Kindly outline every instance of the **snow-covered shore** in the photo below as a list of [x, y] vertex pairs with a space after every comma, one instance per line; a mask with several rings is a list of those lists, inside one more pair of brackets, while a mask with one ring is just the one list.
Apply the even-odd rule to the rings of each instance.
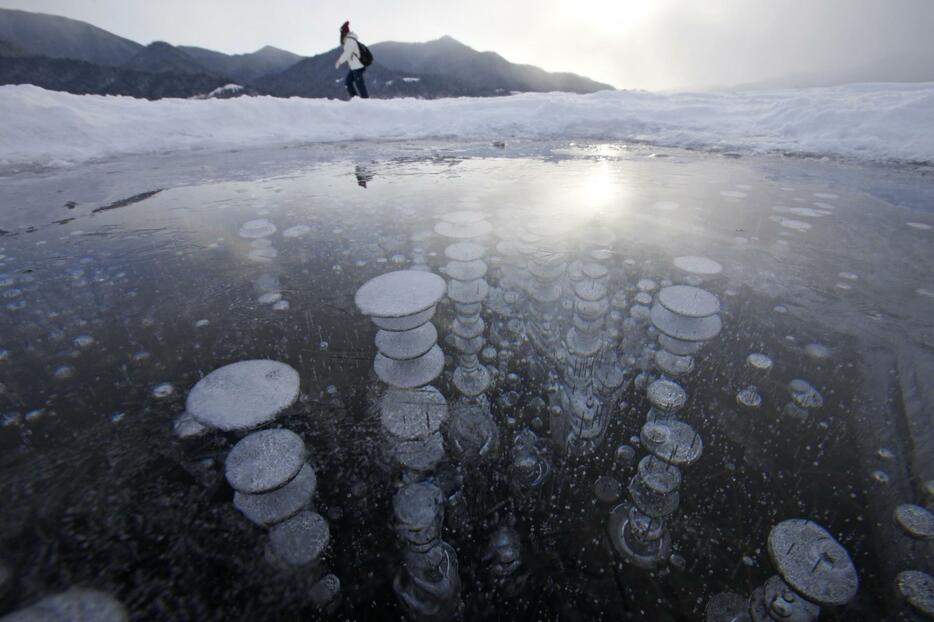
[[128, 154], [200, 149], [211, 150], [281, 144], [357, 140], [461, 139], [466, 140], [636, 140], [664, 146], [834, 156], [869, 161], [934, 162], [934, 83], [908, 84], [862, 84], [813, 89], [741, 92], [654, 93], [625, 91], [578, 95], [561, 93], [516, 95], [511, 97], [428, 100], [409, 99], [352, 101], [250, 97], [221, 100], [162, 100], [153, 102], [115, 96], [78, 96], [27, 85], [0, 86], [0, 165], [52, 165], [73, 163]]

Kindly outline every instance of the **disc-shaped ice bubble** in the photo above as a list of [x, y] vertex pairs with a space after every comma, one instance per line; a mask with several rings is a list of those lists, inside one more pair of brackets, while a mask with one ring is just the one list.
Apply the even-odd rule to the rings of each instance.
[[288, 238], [297, 238], [301, 237], [305, 235], [311, 231], [310, 227], [306, 225], [296, 225], [291, 227], [290, 227], [283, 231], [282, 236]]
[[445, 456], [442, 436], [439, 431], [423, 439], [416, 439], [401, 441], [394, 446], [394, 454], [396, 459], [404, 468], [420, 472], [429, 470], [436, 466]]
[[418, 481], [404, 486], [397, 491], [393, 497], [393, 510], [396, 523], [402, 528], [413, 531], [426, 529], [439, 519], [442, 511], [444, 499], [443, 493], [434, 483], [427, 481]]
[[403, 388], [416, 388], [427, 384], [436, 378], [442, 371], [444, 364], [444, 354], [436, 344], [424, 355], [415, 359], [403, 360], [394, 360], [380, 354], [376, 355], [374, 362], [374, 369], [378, 377], [384, 382], [394, 387]]
[[436, 306], [432, 306], [425, 310], [411, 315], [391, 318], [375, 317], [370, 318], [375, 325], [381, 329], [394, 332], [411, 330], [423, 325], [431, 320], [434, 315], [436, 310]]
[[444, 279], [435, 274], [422, 271], [407, 270], [393, 272], [382, 275], [368, 281], [356, 292], [355, 303], [364, 315], [383, 318], [399, 318], [413, 315], [429, 309], [437, 304], [445, 294], [446, 286]]
[[640, 439], [650, 453], [670, 464], [679, 465], [690, 465], [700, 458], [703, 448], [702, 440], [692, 427], [686, 423], [676, 420], [660, 420], [644, 424], [641, 430]]
[[716, 296], [711, 293], [699, 288], [685, 285], [675, 285], [661, 290], [657, 296], [658, 302], [664, 307], [677, 315], [694, 318], [700, 318], [713, 315], [720, 312], [720, 303]]
[[[469, 262], [480, 259], [485, 255], [486, 250], [484, 246], [473, 242], [458, 242], [447, 246], [444, 251], [446, 257], [453, 261]], [[503, 246], [504, 242], [497, 246]]]
[[934, 514], [925, 508], [914, 504], [903, 504], [896, 507], [894, 511], [894, 517], [896, 522], [907, 534], [913, 538], [924, 540], [929, 540], [934, 539]]
[[675, 339], [664, 334], [660, 333], [658, 337], [659, 345], [664, 349], [673, 354], [680, 356], [686, 356], [695, 354], [704, 347], [704, 342], [692, 342]]
[[597, 263], [589, 262], [582, 265], [582, 275], [589, 279], [602, 279], [608, 276], [609, 271], [604, 265]]
[[750, 622], [748, 598], [744, 597], [732, 592], [725, 592], [714, 595], [708, 602], [705, 611], [705, 622]]
[[686, 341], [707, 341], [717, 336], [722, 328], [722, 323], [718, 315], [696, 318], [684, 317], [673, 313], [659, 304], [654, 304], [651, 309], [650, 316], [653, 325], [660, 331], [674, 338]]
[[173, 430], [178, 437], [184, 439], [193, 438], [203, 434], [209, 429], [199, 423], [186, 411], [176, 419], [173, 425]]
[[755, 386], [751, 385], [737, 392], [736, 399], [737, 404], [749, 408], [759, 408], [762, 403], [762, 397]]
[[12, 613], [2, 618], [4, 622], [126, 622], [128, 616], [124, 606], [110, 595], [93, 589], [74, 588], [62, 593], [45, 597], [29, 607]]
[[300, 566], [317, 562], [328, 545], [330, 538], [329, 526], [323, 517], [316, 513], [306, 510], [299, 513], [283, 522], [272, 527], [269, 534], [271, 551], [276, 558], [292, 566]]
[[190, 392], [186, 402], [186, 409], [201, 425], [224, 430], [239, 430], [252, 429], [270, 421], [297, 399], [299, 392], [299, 375], [292, 367], [280, 362], [269, 360], [249, 360], [230, 364], [215, 370], [200, 380]]
[[899, 572], [896, 578], [896, 586], [899, 593], [913, 608], [930, 619], [934, 618], [934, 578], [924, 572], [913, 570]]
[[261, 238], [269, 236], [276, 232], [276, 226], [264, 218], [246, 222], [240, 227], [239, 234], [241, 237], [250, 239]]
[[379, 403], [381, 422], [384, 429], [395, 437], [404, 440], [423, 437], [438, 431], [448, 416], [448, 408], [445, 398], [436, 388], [429, 386], [413, 390], [401, 389], [390, 389], [384, 394]]
[[399, 360], [414, 359], [426, 354], [437, 341], [437, 330], [431, 322], [426, 323], [414, 329], [406, 331], [389, 331], [381, 330], [376, 333], [375, 343], [379, 352], [389, 358]]
[[747, 366], [754, 370], [764, 372], [771, 370], [773, 366], [773, 362], [770, 357], [763, 353], [752, 353], [747, 356], [746, 362]]
[[613, 477], [604, 475], [597, 478], [594, 487], [594, 495], [601, 501], [607, 503], [614, 503], [621, 497], [622, 487], [619, 481]]
[[809, 520], [801, 519], [788, 519], [772, 528], [768, 538], [768, 546], [770, 557], [782, 578], [794, 589], [810, 601], [823, 605], [843, 605], [854, 597], [858, 588], [858, 577], [849, 554], [824, 528]]
[[659, 495], [668, 495], [678, 490], [682, 480], [681, 472], [677, 467], [670, 465], [651, 456], [644, 456], [638, 464], [638, 477], [648, 490]]
[[462, 224], [457, 224], [444, 221], [437, 224], [434, 229], [437, 234], [454, 239], [471, 239], [486, 236], [492, 231], [492, 225], [488, 222], [484, 221], [480, 221]]
[[595, 301], [603, 299], [607, 296], [607, 287], [600, 282], [596, 280], [585, 279], [572, 284], [572, 288], [576, 296], [586, 301]]
[[489, 286], [485, 280], [480, 279], [468, 282], [453, 280], [448, 284], [448, 297], [456, 303], [467, 304], [482, 302], [488, 296], [489, 290]]
[[314, 469], [307, 462], [294, 478], [282, 487], [267, 493], [251, 494], [236, 492], [233, 501], [235, 507], [253, 523], [262, 526], [268, 526], [285, 520], [296, 514], [310, 502], [315, 493], [317, 481]]
[[813, 409], [820, 408], [823, 404], [823, 399], [819, 392], [809, 383], [805, 380], [801, 379], [793, 379], [789, 384], [789, 389], [792, 395], [792, 398], [796, 404], [802, 408], [809, 409]]
[[709, 258], [700, 256], [679, 256], [672, 261], [676, 267], [686, 272], [703, 276], [712, 276], [720, 274], [723, 269], [721, 264]]
[[305, 445], [301, 438], [292, 431], [284, 429], [272, 429], [253, 433], [238, 441], [227, 456], [225, 471], [226, 479], [236, 491], [253, 494], [267, 492], [281, 487], [293, 479], [305, 463], [306, 455]]
[[829, 347], [816, 343], [812, 343], [805, 346], [805, 354], [814, 359], [821, 360], [828, 359], [833, 355]]
[[667, 413], [679, 410], [685, 405], [687, 399], [687, 395], [682, 387], [676, 383], [669, 380], [656, 380], [650, 384], [647, 390], [647, 396], [653, 407]]
[[455, 370], [453, 376], [453, 381], [457, 389], [466, 397], [477, 397], [486, 391], [490, 386], [492, 379], [488, 369], [484, 365], [480, 365], [469, 371], [459, 365]]
[[445, 267], [445, 271], [448, 277], [455, 280], [462, 281], [471, 281], [482, 278], [487, 272], [487, 264], [483, 261], [478, 259], [470, 261], [451, 261]]

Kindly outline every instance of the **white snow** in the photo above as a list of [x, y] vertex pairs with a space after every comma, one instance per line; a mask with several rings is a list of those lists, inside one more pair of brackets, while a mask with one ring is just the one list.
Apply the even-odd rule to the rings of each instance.
[[80, 96], [24, 85], [0, 86], [0, 165], [64, 164], [129, 154], [189, 150], [213, 150], [282, 144], [351, 140], [412, 140], [437, 138], [463, 140], [605, 140], [642, 141], [658, 145], [754, 152], [775, 152], [828, 155], [867, 160], [934, 161], [934, 82], [894, 84], [863, 84], [811, 89], [741, 92], [656, 93], [637, 91], [602, 92], [589, 95], [554, 93], [485, 98], [361, 100], [345, 101], [316, 99], [257, 97], [197, 100], [166, 99], [154, 102], [117, 96]]

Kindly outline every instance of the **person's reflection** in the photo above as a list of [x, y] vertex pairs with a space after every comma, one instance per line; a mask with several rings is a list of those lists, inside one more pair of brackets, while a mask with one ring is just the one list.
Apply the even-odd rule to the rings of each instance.
[[361, 165], [357, 165], [355, 169], [355, 174], [357, 181], [357, 185], [363, 188], [367, 188], [367, 183], [373, 179], [374, 174], [365, 166]]

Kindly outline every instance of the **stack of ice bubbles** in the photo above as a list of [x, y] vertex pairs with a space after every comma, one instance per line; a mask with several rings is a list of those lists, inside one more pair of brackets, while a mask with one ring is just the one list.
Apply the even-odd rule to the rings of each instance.
[[429, 385], [442, 371], [445, 357], [437, 344], [437, 331], [431, 320], [446, 289], [445, 281], [437, 275], [422, 271], [407, 270], [388, 273], [368, 281], [356, 293], [355, 302], [360, 311], [369, 317], [379, 329], [375, 339], [378, 352], [374, 361], [374, 369], [379, 379], [390, 386], [380, 400], [379, 406], [381, 421], [387, 440], [387, 449], [393, 461], [404, 469], [420, 472], [430, 471], [444, 456], [444, 447], [440, 429], [449, 414], [446, 400], [436, 388]]
[[409, 619], [424, 621], [437, 621], [458, 619], [462, 607], [460, 596], [460, 582], [457, 557], [453, 548], [441, 539], [441, 534], [444, 515], [444, 497], [442, 491], [434, 484], [428, 481], [419, 481], [404, 486], [394, 495], [393, 504], [396, 533], [403, 548], [403, 567], [397, 574], [394, 581], [394, 590]]
[[694, 368], [694, 356], [703, 347], [704, 343], [716, 337], [722, 329], [722, 324], [719, 316], [720, 304], [716, 296], [702, 289], [688, 285], [674, 285], [663, 289], [659, 292], [651, 309], [651, 323], [659, 332], [658, 341], [661, 348], [656, 354], [655, 361], [657, 368], [666, 376], [676, 378], [689, 374]]

